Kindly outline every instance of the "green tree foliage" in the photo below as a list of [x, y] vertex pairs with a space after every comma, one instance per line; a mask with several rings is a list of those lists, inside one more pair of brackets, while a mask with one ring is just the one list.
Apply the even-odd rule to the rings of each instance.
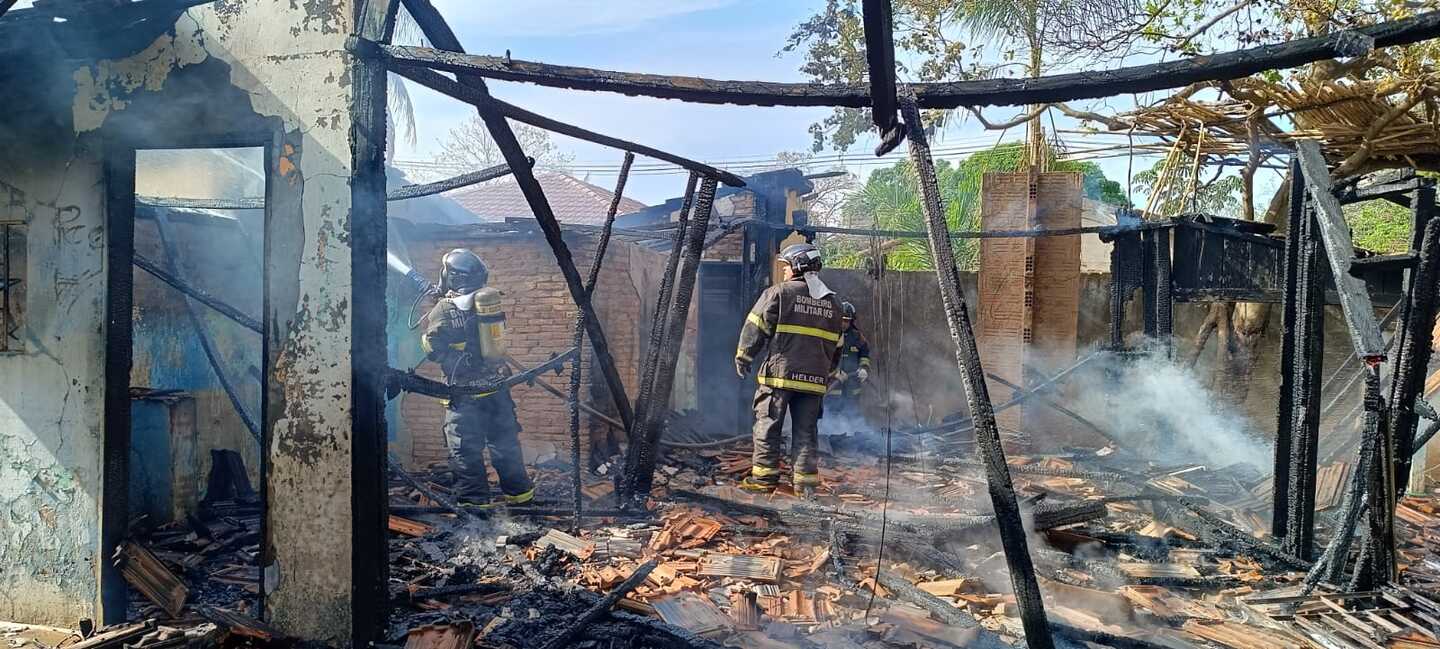
[[[1241, 194], [1244, 182], [1238, 175], [1216, 177], [1213, 181], [1200, 183], [1193, 197], [1186, 194], [1181, 196], [1179, 192], [1171, 192], [1168, 197], [1157, 202], [1150, 210], [1156, 214], [1167, 215], [1197, 212], [1217, 216], [1240, 218]], [[1162, 161], [1157, 161], [1151, 169], [1135, 173], [1132, 179], [1132, 191], [1141, 198], [1138, 208], [1145, 209], [1145, 200], [1153, 191]]]
[[[913, 164], [906, 161], [871, 173], [864, 186], [850, 195], [842, 208], [845, 222], [857, 227], [873, 227], [884, 230], [924, 231], [925, 225]], [[985, 172], [1007, 172], [1019, 169], [1024, 145], [1011, 143], [973, 154], [955, 166], [942, 159], [936, 162], [937, 181], [946, 211], [947, 228], [951, 231], [979, 230], [981, 186]], [[1098, 166], [1091, 162], [1056, 161], [1051, 168], [1057, 171], [1077, 171], [1083, 174], [1084, 190], [1087, 198], [1117, 206], [1126, 205], [1126, 199], [1119, 183], [1107, 179]], [[906, 271], [931, 269], [934, 265], [925, 239], [898, 239], [881, 242], [889, 269]], [[870, 256], [870, 243], [852, 236], [835, 236], [822, 239], [828, 265], [835, 267], [861, 268]], [[954, 247], [957, 264], [964, 270], [974, 270], [978, 265], [978, 239], [955, 239]]]
[[1352, 230], [1352, 241], [1358, 247], [1384, 254], [1394, 254], [1409, 250], [1411, 230], [1409, 209], [1381, 200], [1345, 205], [1344, 210], [1346, 219]]

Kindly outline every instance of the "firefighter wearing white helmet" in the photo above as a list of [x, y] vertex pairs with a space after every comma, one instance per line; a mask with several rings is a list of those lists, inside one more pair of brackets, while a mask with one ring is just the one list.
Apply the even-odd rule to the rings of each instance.
[[[469, 250], [455, 249], [443, 256], [440, 288], [441, 298], [430, 313], [421, 344], [429, 359], [438, 362], [449, 385], [492, 385], [506, 376], [504, 324], [500, 290], [488, 287], [488, 269], [479, 256]], [[505, 502], [515, 504], [531, 501], [535, 490], [526, 470], [518, 436], [521, 429], [508, 387], [497, 391], [447, 400], [443, 429], [449, 450], [451, 470], [455, 474], [457, 495], [463, 503], [488, 504], [491, 497], [484, 454], [488, 448]]]
[[741, 488], [756, 492], [774, 491], [781, 479], [780, 462], [783, 450], [782, 428], [787, 411], [791, 422], [792, 444], [792, 482], [797, 492], [809, 496], [819, 482], [817, 436], [823, 401], [840, 356], [843, 330], [841, 302], [817, 275], [823, 264], [818, 249], [807, 243], [788, 246], [778, 254], [786, 273], [784, 281], [765, 290], [750, 311], [741, 332], [735, 360], [738, 375], [747, 376], [758, 353], [768, 345], [768, 353], [757, 369], [758, 386], [754, 399], [753, 457], [751, 474], [742, 481]]

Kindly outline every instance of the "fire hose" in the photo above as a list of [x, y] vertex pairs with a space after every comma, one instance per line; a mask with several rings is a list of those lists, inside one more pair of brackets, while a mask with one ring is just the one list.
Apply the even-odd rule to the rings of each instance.
[[404, 371], [393, 368], [388, 368], [386, 384], [386, 399], [393, 399], [402, 392], [409, 392], [441, 399], [457, 399], [481, 397], [522, 383], [533, 384], [543, 373], [553, 370], [557, 375], [561, 374], [564, 364], [578, 353], [578, 348], [572, 348], [566, 352], [553, 356], [547, 361], [528, 370], [510, 376], [498, 381], [466, 385], [451, 385], [422, 376], [412, 370]]

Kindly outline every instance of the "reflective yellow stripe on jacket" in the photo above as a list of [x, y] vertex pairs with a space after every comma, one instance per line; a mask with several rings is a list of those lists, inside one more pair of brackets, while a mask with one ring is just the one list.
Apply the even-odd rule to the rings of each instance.
[[776, 327], [776, 333], [784, 333], [817, 337], [825, 340], [834, 341], [839, 341], [841, 334], [814, 327], [785, 324], [781, 324]]
[[766, 324], [761, 316], [751, 311], [747, 316], [747, 322], [754, 325], [767, 335], [771, 333], [770, 327]]
[[778, 377], [760, 376], [756, 378], [760, 384], [776, 388], [791, 390], [824, 395], [828, 390], [828, 386], [824, 384], [820, 384], [804, 381], [788, 379]]

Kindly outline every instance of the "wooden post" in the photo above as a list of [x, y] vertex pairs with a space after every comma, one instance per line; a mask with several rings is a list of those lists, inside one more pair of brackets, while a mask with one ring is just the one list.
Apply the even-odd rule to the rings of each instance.
[[[524, 152], [505, 118], [490, 101], [477, 101], [475, 106], [515, 178], [551, 248], [571, 296], [584, 318], [586, 331], [590, 338], [601, 373], [613, 398], [621, 420], [629, 428], [633, 426], [633, 410], [609, 348], [606, 337], [569, 250], [563, 240], [563, 233]], [[428, 0], [404, 0], [405, 6], [428, 40], [439, 50], [463, 53], [463, 47], [442, 17]], [[457, 81], [488, 99], [488, 91], [481, 76], [461, 73], [456, 75]]]
[[1001, 442], [962, 288], [960, 273], [956, 264], [929, 147], [913, 97], [902, 101], [903, 116], [908, 132], [911, 159], [918, 174], [929, 242], [947, 319], [956, 348], [956, 355], [973, 422], [976, 445], [985, 466], [990, 495], [1028, 646], [1032, 649], [1052, 649], [1054, 645], [1046, 617], [1015, 492]]

